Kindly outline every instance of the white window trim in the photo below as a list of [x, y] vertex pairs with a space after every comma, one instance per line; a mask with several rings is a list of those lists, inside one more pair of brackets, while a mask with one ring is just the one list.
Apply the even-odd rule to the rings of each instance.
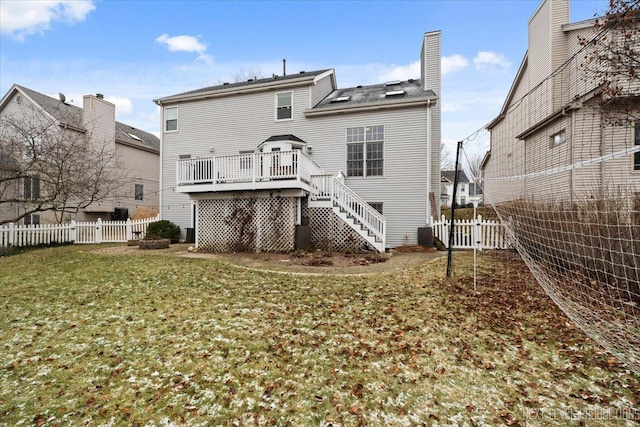
[[[163, 132], [166, 133], [171, 133], [178, 132], [179, 128], [179, 110], [178, 106], [174, 106], [174, 107], [164, 107], [163, 114]], [[175, 107], [176, 112], [176, 129], [174, 130], [167, 130], [167, 124], [166, 111], [169, 109], [174, 109]]]
[[[274, 121], [277, 122], [281, 122], [292, 121], [294, 116], [294, 91], [292, 90], [290, 91], [284, 91], [275, 93], [274, 100]], [[289, 93], [291, 97], [291, 116], [290, 118], [282, 119], [278, 119], [278, 95]]]

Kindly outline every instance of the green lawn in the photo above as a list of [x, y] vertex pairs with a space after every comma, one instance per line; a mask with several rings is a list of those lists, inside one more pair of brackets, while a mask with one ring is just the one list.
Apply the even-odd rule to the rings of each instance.
[[456, 284], [444, 281], [445, 258], [398, 273], [353, 277], [285, 275], [241, 269], [206, 259], [191, 259], [142, 253], [118, 255], [92, 253], [95, 247], [75, 246], [32, 251], [0, 259], [0, 425], [105, 425], [112, 426], [223, 425], [332, 426], [489, 425], [563, 426], [572, 423], [562, 415], [597, 414], [586, 425], [634, 425], [621, 417], [640, 402], [640, 380], [579, 332], [542, 292], [520, 262], [511, 257], [481, 253], [477, 294], [473, 292], [469, 254], [456, 254]]

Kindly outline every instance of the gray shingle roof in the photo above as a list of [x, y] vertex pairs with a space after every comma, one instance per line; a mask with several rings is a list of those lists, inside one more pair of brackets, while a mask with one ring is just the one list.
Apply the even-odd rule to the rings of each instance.
[[[69, 104], [64, 103], [59, 100], [32, 90], [22, 86], [15, 85], [53, 117], [62, 124], [68, 125], [78, 129], [84, 129], [82, 123], [82, 108]], [[152, 134], [133, 127], [129, 125], [116, 121], [115, 123], [116, 141], [129, 145], [159, 153], [160, 147], [160, 142], [159, 138]], [[131, 137], [130, 135], [136, 136], [139, 140]]]
[[[455, 171], [451, 170], [447, 171], [441, 171], [441, 176], [453, 183], [454, 181], [455, 175]], [[461, 183], [468, 183], [469, 181], [464, 171], [460, 170], [458, 172], [458, 182]]]
[[283, 76], [279, 76], [275, 75], [271, 77], [254, 80], [249, 80], [244, 82], [230, 83], [225, 83], [218, 85], [206, 87], [169, 96], [167, 98], [186, 96], [235, 88], [241, 88], [256, 85], [289, 81], [295, 79], [307, 77], [314, 77], [329, 71], [332, 69], [324, 69], [310, 72], [302, 72], [295, 74], [290, 74]]
[[[313, 111], [319, 111], [357, 107], [370, 104], [391, 103], [396, 103], [404, 101], [415, 101], [433, 99], [437, 99], [436, 94], [431, 90], [423, 91], [420, 80], [409, 79], [410, 80], [393, 84], [381, 84], [340, 89], [335, 90], [319, 103], [310, 110]], [[400, 91], [404, 92], [401, 94], [387, 94]]]

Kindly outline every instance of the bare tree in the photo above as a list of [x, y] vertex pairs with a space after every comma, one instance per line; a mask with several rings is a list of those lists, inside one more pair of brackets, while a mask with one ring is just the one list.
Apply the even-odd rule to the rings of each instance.
[[249, 80], [257, 80], [263, 77], [262, 74], [262, 70], [256, 66], [248, 69], [242, 68], [234, 76], [234, 82], [236, 83], [245, 82]]
[[467, 162], [467, 166], [469, 173], [469, 178], [481, 188], [482, 186], [482, 162], [485, 156], [481, 153], [477, 152], [478, 153], [473, 153], [467, 156], [465, 155]]
[[592, 38], [581, 38], [580, 41], [585, 47], [584, 61], [583, 66], [587, 79], [593, 80], [599, 100], [603, 117], [605, 123], [622, 125], [640, 119], [638, 107], [640, 103], [640, 0], [610, 0], [608, 10], [602, 20], [597, 21], [595, 27], [597, 34]]
[[3, 115], [0, 119], [0, 210], [3, 214], [0, 223], [16, 222], [30, 215], [45, 212], [52, 212], [58, 222], [62, 222], [66, 213], [75, 213], [91, 204], [111, 198], [126, 180], [126, 173], [118, 169], [114, 141], [100, 139], [97, 135], [92, 135], [92, 130], [72, 128], [33, 107], [27, 107], [16, 113]]
[[441, 153], [440, 157], [441, 161], [441, 170], [455, 170], [455, 163], [452, 152], [446, 147], [444, 143], [441, 143]]

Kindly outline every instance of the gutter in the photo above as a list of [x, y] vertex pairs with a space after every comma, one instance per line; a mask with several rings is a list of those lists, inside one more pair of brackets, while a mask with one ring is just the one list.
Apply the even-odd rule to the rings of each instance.
[[365, 104], [350, 107], [346, 106], [335, 108], [330, 108], [315, 110], [317, 109], [309, 109], [302, 112], [307, 117], [313, 117], [337, 114], [343, 114], [357, 112], [383, 110], [395, 108], [402, 108], [426, 106], [430, 107], [436, 104], [437, 100], [437, 97], [427, 99], [423, 98], [416, 100], [370, 104]]

